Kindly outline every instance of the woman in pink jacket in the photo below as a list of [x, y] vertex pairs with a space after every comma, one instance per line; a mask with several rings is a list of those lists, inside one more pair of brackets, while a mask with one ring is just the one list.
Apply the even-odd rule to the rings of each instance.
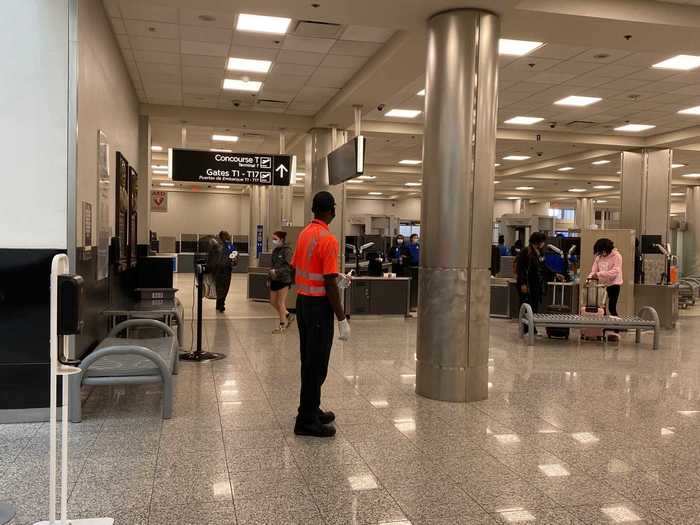
[[594, 251], [595, 257], [589, 279], [594, 279], [605, 285], [608, 297], [608, 307], [610, 315], [617, 316], [617, 305], [620, 293], [620, 288], [623, 283], [622, 270], [622, 256], [615, 247], [611, 239], [603, 238], [596, 241], [594, 245]]

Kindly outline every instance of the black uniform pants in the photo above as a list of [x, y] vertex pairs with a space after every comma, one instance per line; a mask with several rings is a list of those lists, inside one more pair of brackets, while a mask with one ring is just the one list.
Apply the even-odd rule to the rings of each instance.
[[217, 270], [213, 277], [215, 277], [216, 293], [217, 297], [216, 302], [216, 308], [221, 309], [225, 308], [225, 302], [229, 291], [232, 273], [230, 268]]
[[300, 342], [301, 380], [300, 405], [298, 411], [298, 421], [305, 424], [318, 424], [321, 396], [321, 388], [327, 376], [328, 366], [333, 341], [334, 329], [334, 312], [327, 297], [315, 297], [298, 295], [296, 305], [296, 311]]

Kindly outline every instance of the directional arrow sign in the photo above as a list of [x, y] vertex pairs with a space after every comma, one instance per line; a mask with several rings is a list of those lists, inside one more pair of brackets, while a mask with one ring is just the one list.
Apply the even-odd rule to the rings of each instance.
[[169, 162], [172, 179], [178, 181], [220, 184], [244, 184], [289, 186], [290, 182], [290, 169], [292, 162], [291, 156], [285, 155], [262, 155], [255, 153], [236, 153], [212, 152], [200, 150], [172, 149], [169, 153]]

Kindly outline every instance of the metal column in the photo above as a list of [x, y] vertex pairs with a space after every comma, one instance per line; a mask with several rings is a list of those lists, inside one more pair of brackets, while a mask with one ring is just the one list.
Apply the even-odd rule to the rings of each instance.
[[591, 229], [591, 225], [595, 222], [595, 217], [593, 207], [593, 200], [587, 197], [577, 198], [576, 209], [576, 223], [581, 230], [587, 229]]
[[700, 273], [700, 186], [687, 187], [686, 200], [686, 212], [687, 230], [684, 234], [683, 243], [683, 249], [684, 257], [683, 266], [685, 275], [692, 275]]
[[488, 375], [490, 283], [489, 274], [492, 221], [497, 95], [498, 44], [500, 29], [499, 16], [480, 10], [460, 9], [437, 14], [428, 21], [428, 37], [423, 166], [422, 243], [418, 327], [416, 393], [433, 399], [462, 402], [482, 400], [488, 397]]
[[[293, 202], [293, 187], [291, 186], [274, 186], [270, 187], [270, 231], [266, 234], [269, 239], [274, 231], [286, 228], [292, 224]], [[286, 149], [285, 142], [285, 137], [283, 133], [280, 134], [280, 154], [284, 154]]]
[[250, 198], [250, 213], [248, 246], [249, 256], [249, 267], [257, 267], [259, 264], [259, 257], [257, 251], [258, 236], [260, 230], [262, 237], [262, 248], [261, 252], [269, 252], [268, 241], [270, 234], [269, 205], [270, 205], [270, 188], [266, 186], [255, 185], [251, 185], [249, 194]]
[[150, 117], [146, 115], [139, 116], [138, 171], [138, 194], [137, 199], [138, 221], [138, 243], [143, 244], [150, 245], [150, 240], [149, 236], [150, 228], [150, 217], [151, 189], [152, 178], [151, 133]]
[[672, 169], [672, 150], [643, 150], [639, 152], [622, 152], [621, 157], [622, 174], [621, 179], [621, 200], [620, 227], [634, 230], [638, 236], [642, 234], [662, 235], [663, 244], [669, 240]]

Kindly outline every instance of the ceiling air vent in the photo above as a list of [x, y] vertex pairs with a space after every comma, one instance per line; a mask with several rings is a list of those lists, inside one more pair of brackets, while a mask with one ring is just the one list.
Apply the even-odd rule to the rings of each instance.
[[293, 32], [294, 35], [303, 37], [326, 38], [336, 38], [342, 28], [339, 24], [314, 21], [301, 20], [297, 24]]
[[289, 102], [287, 101], [271, 99], [257, 99], [256, 105], [263, 108], [274, 108], [283, 109], [287, 106]]
[[575, 129], [578, 128], [583, 129], [581, 128], [586, 128], [599, 124], [598, 122], [590, 121], [575, 120], [570, 122], [566, 123], [566, 127]]

